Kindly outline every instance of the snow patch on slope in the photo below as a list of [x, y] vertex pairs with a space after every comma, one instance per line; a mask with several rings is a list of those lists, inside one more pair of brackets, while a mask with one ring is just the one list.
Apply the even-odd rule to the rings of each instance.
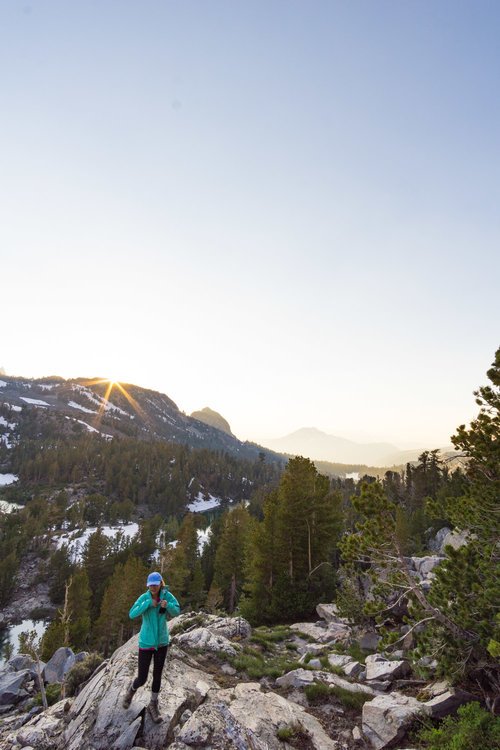
[[187, 506], [188, 510], [195, 513], [198, 512], [203, 512], [210, 509], [218, 507], [221, 503], [221, 499], [210, 495], [208, 499], [205, 499], [203, 493], [199, 492], [197, 496], [194, 501]]
[[47, 402], [37, 399], [33, 399], [25, 397], [20, 397], [20, 399], [31, 405], [47, 407], [50, 406]]
[[[74, 532], [71, 534], [64, 534], [53, 538], [59, 550], [65, 543], [67, 545], [71, 556], [74, 562], [81, 562], [83, 548], [91, 535], [97, 531], [97, 527], [91, 527], [82, 532]], [[139, 527], [137, 523], [130, 523], [125, 525], [113, 526], [102, 526], [101, 530], [106, 537], [113, 540], [117, 535], [122, 534], [126, 539], [131, 539], [138, 533]]]

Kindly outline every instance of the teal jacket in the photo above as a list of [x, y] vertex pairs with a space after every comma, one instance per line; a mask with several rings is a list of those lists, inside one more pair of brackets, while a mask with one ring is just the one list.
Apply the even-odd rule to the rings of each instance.
[[142, 615], [142, 623], [139, 635], [139, 648], [149, 649], [153, 648], [157, 649], [160, 646], [168, 645], [169, 641], [169, 635], [167, 621], [167, 614], [172, 617], [180, 614], [180, 607], [178, 602], [165, 586], [160, 592], [160, 600], [166, 600], [167, 604], [166, 608], [162, 608], [159, 602], [156, 608], [154, 607], [152, 597], [149, 590], [140, 596], [131, 608], [129, 612], [130, 620]]

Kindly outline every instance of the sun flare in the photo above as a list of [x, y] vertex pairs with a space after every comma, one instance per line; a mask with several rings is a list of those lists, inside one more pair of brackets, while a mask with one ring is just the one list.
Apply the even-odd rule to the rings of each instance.
[[102, 401], [97, 413], [94, 426], [97, 428], [110, 405], [113, 406], [111, 402], [111, 398], [114, 390], [123, 395], [132, 408], [135, 413], [143, 419], [147, 421], [147, 417], [136, 400], [126, 389], [119, 380], [108, 378], [102, 378], [91, 381], [88, 385], [96, 385], [101, 384], [105, 386], [105, 393], [101, 397]]

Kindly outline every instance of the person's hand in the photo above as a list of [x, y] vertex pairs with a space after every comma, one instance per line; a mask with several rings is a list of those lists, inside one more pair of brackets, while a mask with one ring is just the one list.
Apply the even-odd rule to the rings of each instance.
[[161, 608], [165, 609], [167, 605], [167, 604], [166, 600], [161, 600], [160, 603]]

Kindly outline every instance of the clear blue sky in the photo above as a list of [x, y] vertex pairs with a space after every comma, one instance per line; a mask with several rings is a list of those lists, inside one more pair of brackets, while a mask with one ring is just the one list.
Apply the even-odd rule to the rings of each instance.
[[20, 0], [0, 4], [0, 235], [2, 316], [0, 362], [9, 374], [111, 377], [165, 391], [185, 412], [208, 405], [224, 414], [239, 438], [261, 440], [307, 426], [350, 436], [375, 436], [432, 448], [445, 443], [457, 425], [477, 413], [472, 392], [484, 379], [499, 342], [500, 150], [500, 4], [496, 1], [234, 1]]

